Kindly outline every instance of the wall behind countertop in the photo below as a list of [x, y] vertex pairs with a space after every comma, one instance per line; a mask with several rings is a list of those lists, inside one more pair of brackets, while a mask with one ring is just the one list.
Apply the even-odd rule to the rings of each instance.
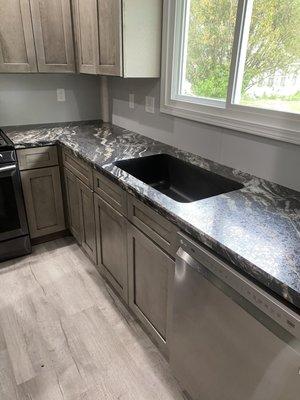
[[[273, 140], [209, 125], [170, 116], [159, 112], [159, 79], [130, 79], [110, 78], [112, 117], [113, 123], [122, 127], [202, 156], [220, 163], [249, 173], [294, 189], [300, 191], [300, 146]], [[156, 109], [154, 115], [145, 112], [145, 96], [154, 96], [156, 100]], [[129, 93], [135, 93], [136, 108], [130, 111], [128, 104]]]
[[[21, 125], [28, 124], [75, 121], [82, 120], [97, 119], [101, 118], [100, 111], [100, 84], [99, 77], [85, 75], [61, 74], [0, 74], [0, 126]], [[56, 88], [64, 88], [66, 91], [66, 102], [58, 102], [56, 96]]]

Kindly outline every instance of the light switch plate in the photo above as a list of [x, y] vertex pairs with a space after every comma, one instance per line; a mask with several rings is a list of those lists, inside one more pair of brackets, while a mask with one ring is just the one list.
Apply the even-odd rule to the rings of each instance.
[[130, 93], [129, 96], [129, 109], [133, 110], [135, 107], [135, 97], [134, 93]]
[[155, 98], [150, 96], [146, 96], [145, 101], [145, 110], [146, 112], [154, 114], [155, 112]]
[[58, 87], [57, 92], [57, 101], [60, 102], [65, 102], [66, 100], [65, 91], [66, 90], [61, 88], [59, 89]]

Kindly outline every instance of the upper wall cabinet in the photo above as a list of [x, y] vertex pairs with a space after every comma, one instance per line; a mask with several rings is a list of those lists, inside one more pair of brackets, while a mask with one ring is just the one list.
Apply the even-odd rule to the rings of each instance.
[[70, 0], [0, 0], [0, 14], [1, 18], [0, 29], [0, 72], [6, 72], [10, 73], [19, 72], [49, 72], [47, 73], [75, 72], [74, 48], [73, 39], [72, 22]]
[[74, 0], [74, 12], [78, 66], [79, 71], [84, 73], [130, 77], [159, 77], [160, 71], [161, 29], [162, 0]]
[[75, 72], [74, 50], [73, 39], [71, 11], [70, 0], [30, 0], [34, 33], [38, 67], [39, 72]]
[[0, 72], [15, 72], [19, 73], [30, 72], [37, 72], [35, 49], [29, 0], [0, 0], [0, 14], [1, 18], [0, 27]]

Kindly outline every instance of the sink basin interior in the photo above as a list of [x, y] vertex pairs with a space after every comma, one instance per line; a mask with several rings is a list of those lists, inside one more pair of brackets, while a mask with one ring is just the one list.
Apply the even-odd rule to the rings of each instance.
[[223, 177], [167, 154], [159, 154], [133, 159], [117, 161], [113, 164], [126, 172], [176, 201], [183, 203], [188, 203], [236, 190], [240, 189], [244, 186], [239, 183]]

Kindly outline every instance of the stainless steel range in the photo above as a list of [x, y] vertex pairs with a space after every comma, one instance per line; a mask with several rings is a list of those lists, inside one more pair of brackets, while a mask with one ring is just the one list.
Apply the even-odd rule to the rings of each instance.
[[0, 129], [0, 261], [27, 254], [31, 252], [31, 247], [24, 204], [19, 171], [16, 154], [13, 144], [4, 134]]

